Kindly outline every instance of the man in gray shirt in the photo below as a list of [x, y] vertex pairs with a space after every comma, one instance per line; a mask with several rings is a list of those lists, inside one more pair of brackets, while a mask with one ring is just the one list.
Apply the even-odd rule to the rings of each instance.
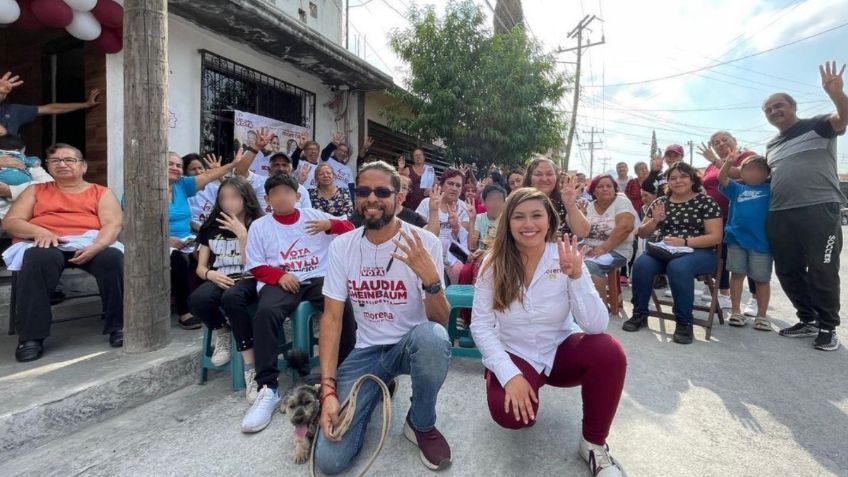
[[797, 107], [795, 100], [786, 93], [772, 94], [764, 103], [763, 110], [769, 122], [779, 130], [779, 134], [767, 144], [766, 157], [772, 170], [771, 201], [767, 225], [767, 235], [774, 259], [776, 274], [784, 291], [796, 309], [799, 323], [780, 331], [781, 336], [792, 337], [816, 336], [813, 347], [825, 351], [833, 351], [840, 347], [835, 330], [839, 324], [840, 294], [839, 262], [842, 245], [842, 235], [840, 221], [840, 205], [845, 199], [839, 188], [836, 157], [837, 136], [844, 134], [848, 123], [848, 98], [844, 91], [843, 75], [845, 66], [839, 72], [834, 62], [820, 66], [822, 86], [837, 108], [835, 113], [800, 120], [796, 115]]

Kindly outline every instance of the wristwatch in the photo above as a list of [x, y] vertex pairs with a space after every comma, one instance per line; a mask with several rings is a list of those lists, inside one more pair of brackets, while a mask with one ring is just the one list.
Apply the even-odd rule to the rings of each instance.
[[430, 285], [426, 285], [422, 284], [422, 290], [429, 294], [435, 294], [439, 293], [442, 289], [442, 284], [440, 280], [437, 280], [436, 282]]
[[255, 148], [251, 146], [245, 146], [245, 149], [248, 151], [253, 153], [254, 154], [258, 154], [258, 150]]

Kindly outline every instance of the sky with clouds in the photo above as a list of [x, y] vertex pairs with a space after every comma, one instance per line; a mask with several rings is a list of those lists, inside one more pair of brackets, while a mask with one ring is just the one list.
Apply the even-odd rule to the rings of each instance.
[[[594, 21], [588, 36], [593, 43], [603, 37], [605, 44], [586, 49], [577, 122], [578, 145], [590, 142], [590, 129], [603, 130], [594, 139], [603, 143], [595, 151], [594, 174], [613, 168], [621, 160], [630, 164], [649, 158], [651, 132], [655, 129], [660, 147], [673, 143], [685, 145], [690, 139], [697, 145], [719, 129], [731, 130], [742, 146], [762, 153], [775, 131], [766, 121], [759, 107], [769, 93], [785, 91], [797, 98], [800, 117], [831, 112], [835, 109], [820, 87], [818, 64], [827, 60], [848, 63], [848, 0], [695, 0], [679, 1], [642, 0], [522, 0], [526, 20], [532, 37], [541, 42], [546, 52], [577, 45], [565, 35], [586, 15], [596, 15], [604, 21]], [[387, 45], [390, 33], [409, 24], [406, 14], [412, 0], [350, 0], [351, 47], [403, 84], [405, 67]], [[588, 145], [573, 151], [571, 167], [590, 172]], [[839, 141], [839, 172], [848, 173], [848, 140], [843, 136]], [[441, 12], [447, 0], [417, 0], [416, 5], [433, 5]], [[683, 73], [751, 55], [755, 56], [693, 73]], [[557, 55], [563, 62], [574, 61], [574, 52]], [[694, 164], [699, 167], [708, 164], [695, 151]], [[491, 13], [486, 0], [475, 0], [490, 17]], [[571, 111], [571, 97], [564, 97], [562, 108]], [[574, 65], [561, 63], [562, 70], [573, 74]], [[770, 50], [797, 41], [793, 45]]]

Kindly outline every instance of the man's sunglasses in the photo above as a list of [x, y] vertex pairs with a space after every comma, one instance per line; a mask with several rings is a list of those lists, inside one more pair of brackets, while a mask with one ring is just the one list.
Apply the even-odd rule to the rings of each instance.
[[376, 197], [381, 199], [385, 199], [390, 197], [397, 192], [392, 189], [385, 187], [380, 187], [374, 188], [361, 186], [354, 189], [356, 197], [365, 198], [370, 196], [373, 192]]

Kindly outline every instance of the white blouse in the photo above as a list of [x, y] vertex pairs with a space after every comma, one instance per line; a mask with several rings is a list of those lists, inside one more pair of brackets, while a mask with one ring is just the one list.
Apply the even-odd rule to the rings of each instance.
[[582, 331], [589, 334], [599, 334], [605, 332], [609, 319], [608, 311], [598, 294], [584, 265], [581, 277], [573, 281], [560, 271], [558, 252], [555, 243], [548, 243], [530, 284], [525, 290], [523, 304], [516, 300], [506, 311], [493, 310], [493, 274], [491, 268], [485, 267], [476, 281], [470, 329], [475, 342], [481, 353], [484, 366], [493, 372], [502, 386], [521, 372], [506, 352], [511, 353], [527, 361], [538, 372], [549, 375], [559, 346], [573, 333]]

